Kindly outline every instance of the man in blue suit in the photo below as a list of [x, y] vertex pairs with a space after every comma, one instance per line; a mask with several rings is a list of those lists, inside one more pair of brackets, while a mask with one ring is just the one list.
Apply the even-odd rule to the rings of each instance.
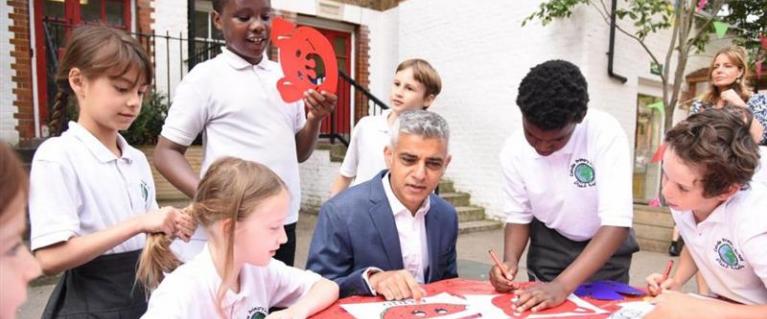
[[341, 297], [352, 295], [382, 295], [388, 300], [420, 298], [425, 294], [419, 284], [457, 277], [455, 248], [458, 230], [456, 211], [451, 205], [433, 193], [451, 159], [448, 153], [449, 130], [446, 122], [441, 116], [428, 111], [419, 110], [402, 113], [392, 127], [390, 144], [383, 151], [389, 170], [384, 170], [370, 180], [349, 189], [326, 202], [321, 208], [309, 252], [306, 268], [336, 282], [340, 287]]

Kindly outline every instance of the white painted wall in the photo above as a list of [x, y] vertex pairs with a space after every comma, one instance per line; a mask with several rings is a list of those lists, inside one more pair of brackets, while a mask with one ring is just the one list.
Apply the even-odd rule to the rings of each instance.
[[[649, 73], [650, 60], [638, 44], [626, 36], [618, 33], [616, 41], [615, 72], [628, 78], [628, 82], [623, 84], [607, 76], [607, 59], [609, 27], [592, 8], [582, 7], [576, 9], [571, 18], [553, 22], [545, 27], [536, 21], [521, 28], [521, 21], [538, 7], [538, 1], [484, 1], [480, 3], [457, 0], [413, 0], [400, 3], [397, 12], [398, 32], [397, 43], [390, 44], [397, 47], [398, 56], [371, 61], [371, 82], [386, 80], [382, 70], [393, 70], [397, 61], [411, 57], [422, 57], [431, 62], [443, 77], [443, 91], [431, 109], [445, 116], [452, 128], [451, 151], [453, 159], [446, 176], [454, 181], [457, 189], [472, 193], [472, 202], [486, 207], [489, 214], [500, 216], [502, 203], [500, 164], [497, 156], [504, 141], [512, 132], [520, 127], [520, 114], [515, 103], [518, 84], [532, 66], [550, 59], [564, 59], [579, 65], [589, 83], [590, 107], [605, 110], [617, 118], [622, 125], [633, 146], [637, 95], [639, 78], [659, 82], [659, 78]], [[661, 34], [648, 39], [650, 47], [664, 56], [668, 45], [668, 34]], [[707, 66], [710, 56], [692, 58], [688, 66], [688, 71]], [[370, 57], [379, 55], [379, 51], [372, 51]], [[387, 47], [385, 43], [378, 43], [379, 47]]]
[[399, 18], [399, 9], [396, 7], [383, 12], [371, 11], [368, 16], [364, 20], [370, 31], [370, 35], [369, 78], [370, 82], [369, 86], [370, 92], [386, 103], [390, 103], [388, 99], [396, 68], [400, 61], [399, 46], [400, 31]]
[[12, 77], [15, 76], [15, 71], [11, 70], [11, 66], [16, 60], [10, 55], [12, 47], [10, 40], [15, 35], [9, 29], [12, 24], [9, 14], [13, 11], [5, 0], [0, 3], [0, 100], [0, 140], [13, 144], [17, 143], [20, 136], [16, 130], [17, 120], [13, 117], [18, 109], [14, 106], [15, 96], [12, 89], [16, 88], [16, 84], [12, 81]]
[[[156, 75], [155, 82], [157, 86], [157, 90], [165, 93], [172, 97], [175, 93], [174, 89], [186, 72], [187, 67], [186, 65], [189, 54], [188, 51], [188, 42], [171, 39], [167, 42], [162, 38], [158, 37], [156, 41], [155, 52], [155, 59]], [[165, 36], [167, 33], [170, 37], [177, 38], [187, 38], [187, 0], [168, 0], [156, 1], [151, 1], [154, 11], [153, 16], [154, 22], [152, 28], [158, 36]]]
[[330, 186], [338, 175], [341, 163], [330, 161], [329, 151], [316, 149], [309, 159], [299, 165], [302, 195], [301, 208], [317, 211], [322, 204], [329, 199]]

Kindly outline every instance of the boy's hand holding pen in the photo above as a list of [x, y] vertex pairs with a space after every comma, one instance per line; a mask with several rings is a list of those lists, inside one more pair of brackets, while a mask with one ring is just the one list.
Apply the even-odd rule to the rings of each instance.
[[489, 275], [491, 283], [496, 290], [496, 291], [505, 293], [518, 289], [517, 285], [513, 281], [519, 268], [516, 263], [502, 263], [493, 250], [491, 249], [489, 253], [494, 263]]
[[664, 274], [654, 273], [649, 275], [646, 279], [648, 285], [647, 289], [649, 294], [652, 296], [656, 296], [660, 294], [663, 290], [677, 289], [677, 285], [672, 278], [670, 278], [672, 267], [673, 269], [673, 260], [669, 260], [663, 273]]

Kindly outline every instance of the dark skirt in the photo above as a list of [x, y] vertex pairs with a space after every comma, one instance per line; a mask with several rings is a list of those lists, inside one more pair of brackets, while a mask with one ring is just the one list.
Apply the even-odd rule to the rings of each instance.
[[90, 318], [129, 319], [138, 318], [146, 312], [147, 304], [143, 286], [135, 282], [136, 267], [141, 250], [100, 256], [85, 264], [65, 271], [52, 293], [45, 308], [42, 318], [64, 318], [71, 319]]
[[[530, 234], [531, 240], [527, 258], [528, 277], [532, 280], [538, 280], [546, 282], [552, 281], [572, 263], [580, 254], [590, 241], [573, 241], [561, 235], [555, 230], [549, 228], [537, 219], [533, 219], [530, 225]], [[633, 253], [638, 251], [639, 247], [635, 237], [633, 229], [631, 229], [628, 237], [606, 263], [587, 281], [604, 280], [613, 280], [628, 283], [629, 279], [629, 270]]]

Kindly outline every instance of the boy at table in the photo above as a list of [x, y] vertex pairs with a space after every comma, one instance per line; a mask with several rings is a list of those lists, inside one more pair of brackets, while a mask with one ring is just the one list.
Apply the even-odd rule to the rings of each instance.
[[631, 231], [633, 212], [631, 192], [631, 171], [628, 141], [623, 129], [614, 117], [595, 109], [588, 109], [588, 96], [587, 83], [577, 66], [563, 60], [552, 60], [533, 67], [520, 84], [517, 102], [522, 114], [522, 128], [508, 139], [500, 155], [504, 178], [504, 211], [507, 215], [504, 245], [504, 263], [491, 269], [489, 279], [498, 292], [507, 292], [517, 288], [512, 281], [517, 273], [519, 260], [529, 240], [530, 246], [527, 256], [527, 271], [529, 279], [544, 283], [515, 291], [520, 297], [515, 306], [519, 312], [530, 310], [537, 311], [559, 305], [583, 282], [602, 279], [627, 282], [632, 254], [639, 249]]
[[[759, 153], [757, 145], [748, 133], [752, 118], [750, 112], [746, 112], [744, 122], [743, 113], [725, 108], [724, 110], [708, 110], [691, 116], [666, 133], [666, 148], [663, 160], [662, 193], [685, 242], [675, 274], [668, 279], [658, 273], [648, 276], [649, 293], [660, 296], [656, 299], [657, 306], [652, 317], [667, 318], [681, 315], [697, 318], [767, 318], [767, 248], [767, 220], [764, 214], [767, 208], [767, 189], [762, 183], [750, 182], [759, 161]], [[715, 297], [736, 303], [700, 299], [677, 292], [696, 272], [700, 272]]]

